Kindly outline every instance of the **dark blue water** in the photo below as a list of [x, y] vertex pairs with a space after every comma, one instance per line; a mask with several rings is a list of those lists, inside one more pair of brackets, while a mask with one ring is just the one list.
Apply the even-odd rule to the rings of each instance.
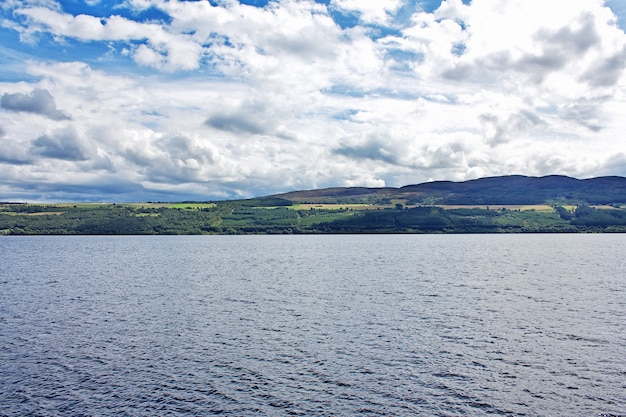
[[626, 235], [499, 235], [92, 237], [48, 237], [0, 238], [0, 415], [27, 416], [272, 415], [577, 416], [626, 415]]

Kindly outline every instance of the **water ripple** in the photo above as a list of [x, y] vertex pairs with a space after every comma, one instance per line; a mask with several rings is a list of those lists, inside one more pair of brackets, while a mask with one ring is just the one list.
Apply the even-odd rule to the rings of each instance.
[[622, 260], [625, 235], [483, 236], [414, 236], [46, 237], [0, 239], [3, 266], [0, 281], [0, 416], [214, 415], [377, 416], [402, 415], [455, 416], [626, 416], [626, 371], [623, 360], [626, 355], [626, 265]]

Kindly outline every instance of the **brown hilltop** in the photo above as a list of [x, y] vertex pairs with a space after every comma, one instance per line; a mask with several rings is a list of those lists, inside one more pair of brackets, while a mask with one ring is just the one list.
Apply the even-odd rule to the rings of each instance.
[[312, 190], [295, 191], [272, 196], [300, 203], [304, 202], [315, 203], [379, 203], [384, 200], [400, 199], [417, 204], [513, 204], [577, 203], [601, 204], [626, 203], [626, 177], [611, 176], [581, 179], [557, 175], [538, 177], [512, 175], [508, 176], [488, 177], [460, 182], [446, 181], [437, 181], [405, 186], [398, 188], [389, 187], [379, 188], [355, 187], [340, 187]]

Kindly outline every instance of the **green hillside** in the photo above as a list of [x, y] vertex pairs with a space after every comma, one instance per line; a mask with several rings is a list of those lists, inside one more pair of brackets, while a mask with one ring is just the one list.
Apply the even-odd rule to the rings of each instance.
[[347, 233], [479, 233], [626, 232], [626, 177], [605, 177], [582, 180], [559, 176], [539, 177], [508, 176], [487, 178], [464, 182], [433, 182], [397, 188], [338, 188], [292, 192], [279, 195], [234, 201], [118, 204], [40, 204], [0, 203], [0, 234], [12, 235], [47, 234], [242, 234]]

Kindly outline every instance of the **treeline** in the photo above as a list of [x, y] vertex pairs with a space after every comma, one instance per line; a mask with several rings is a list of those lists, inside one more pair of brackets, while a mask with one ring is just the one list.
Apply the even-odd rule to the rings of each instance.
[[626, 210], [600, 210], [590, 207], [587, 205], [583, 205], [577, 207], [572, 214], [571, 218], [569, 219], [573, 225], [583, 227], [599, 227], [606, 228], [617, 227], [626, 225]]
[[446, 209], [428, 206], [409, 208], [399, 205], [394, 208], [376, 208], [367, 210], [333, 209], [317, 209], [299, 210], [291, 206], [288, 200], [272, 198], [254, 200], [221, 202], [203, 205], [197, 204], [171, 206], [139, 205], [62, 205], [0, 204], [0, 234], [18, 235], [41, 234], [50, 235], [83, 234], [115, 235], [120, 234], [268, 234], [321, 233], [495, 233], [610, 232], [626, 232], [626, 210], [621, 208], [609, 209], [597, 209], [583, 204], [570, 211], [559, 205], [548, 211], [468, 208]]
[[321, 231], [329, 233], [477, 233], [532, 232], [572, 232], [576, 231], [571, 225], [552, 213], [529, 211], [523, 211], [475, 209], [455, 209], [445, 210], [439, 207], [419, 207], [415, 208], [375, 211], [358, 213], [352, 217], [335, 221], [321, 225]]
[[504, 208], [499, 210], [479, 209], [445, 209], [438, 207], [422, 207], [400, 210], [364, 211], [347, 218], [319, 225], [319, 231], [330, 233], [492, 233], [512, 233], [521, 232], [525, 233], [582, 232], [626, 232], [626, 210], [595, 209], [588, 206], [581, 206], [571, 211], [557, 205], [554, 211], [512, 210]]
[[90, 207], [62, 207], [46, 206], [35, 211], [30, 207], [24, 211], [15, 210], [0, 212], [0, 231], [9, 234], [19, 235], [24, 234], [50, 234], [54, 235], [75, 234], [200, 234], [211, 231], [211, 226], [217, 222], [219, 218], [220, 210], [194, 210], [174, 208], [137, 208], [121, 205], [106, 205]]

